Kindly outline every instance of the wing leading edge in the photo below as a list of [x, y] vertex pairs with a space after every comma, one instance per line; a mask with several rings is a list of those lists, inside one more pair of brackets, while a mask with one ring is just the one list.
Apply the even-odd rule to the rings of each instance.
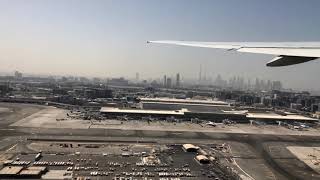
[[211, 48], [232, 50], [242, 52], [255, 53], [275, 55], [278, 56], [266, 64], [267, 66], [274, 67], [281, 66], [285, 66], [297, 64], [306, 62], [320, 58], [320, 42], [206, 42], [184, 41], [147, 41], [147, 43], [152, 43], [169, 44], [187, 46], [200, 47]]

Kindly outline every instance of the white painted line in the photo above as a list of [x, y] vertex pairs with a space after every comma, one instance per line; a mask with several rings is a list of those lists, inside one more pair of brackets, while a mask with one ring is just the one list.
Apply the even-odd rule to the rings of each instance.
[[15, 148], [18, 144], [16, 144], [14, 145], [5, 151], [6, 153], [10, 151]]
[[[248, 177], [253, 180], [256, 180], [251, 176], [239, 166], [234, 158], [232, 158], [235, 165]], [[231, 157], [233, 157], [230, 145], [228, 146], [230, 151]]]

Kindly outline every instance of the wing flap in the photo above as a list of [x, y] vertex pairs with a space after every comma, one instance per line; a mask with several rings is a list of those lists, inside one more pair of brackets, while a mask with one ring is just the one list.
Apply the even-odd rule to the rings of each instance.
[[319, 49], [311, 48], [270, 48], [265, 48], [261, 47], [257, 48], [251, 47], [244, 47], [239, 49], [236, 51], [243, 52], [253, 53], [266, 54], [274, 55], [291, 56], [295, 56], [312, 57], [320, 57], [320, 51]]

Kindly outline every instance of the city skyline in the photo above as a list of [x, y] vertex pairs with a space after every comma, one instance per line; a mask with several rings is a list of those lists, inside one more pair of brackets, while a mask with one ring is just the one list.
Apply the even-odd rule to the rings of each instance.
[[[131, 83], [156, 85], [154, 83], [161, 86], [169, 88], [177, 88], [185, 86], [191, 86], [195, 85], [206, 86], [214, 86], [224, 88], [230, 88], [238, 90], [268, 90], [266, 91], [275, 90], [283, 90], [285, 89], [290, 90], [294, 90], [289, 87], [284, 87], [281, 81], [275, 80], [265, 79], [261, 79], [258, 77], [252, 78], [247, 78], [239, 76], [234, 76], [227, 78], [222, 76], [218, 73], [215, 77], [203, 75], [202, 77], [200, 72], [198, 81], [196, 76], [192, 79], [185, 78], [178, 72], [174, 75], [164, 74], [162, 80], [160, 76], [146, 79], [142, 77], [140, 80], [140, 73], [138, 72], [135, 73], [135, 77], [122, 77], [124, 76], [116, 77], [96, 77], [74, 76], [70, 75], [70, 76], [57, 75], [53, 76], [49, 75], [38, 76], [40, 75], [25, 74], [19, 71], [15, 71], [11, 73], [0, 74], [0, 76], [9, 77], [14, 77], [17, 79], [21, 79], [24, 77], [42, 77], [58, 79], [69, 79], [75, 80], [77, 79], [81, 81], [81, 78], [94, 81], [99, 80], [99, 81], [110, 80], [115, 80], [120, 79], [129, 80]], [[277, 88], [273, 87], [277, 86]]]

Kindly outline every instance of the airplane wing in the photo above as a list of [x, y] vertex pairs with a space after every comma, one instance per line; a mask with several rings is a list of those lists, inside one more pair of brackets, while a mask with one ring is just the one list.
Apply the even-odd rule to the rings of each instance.
[[201, 47], [210, 48], [225, 49], [233, 51], [267, 54], [275, 55], [277, 56], [266, 64], [266, 65], [271, 67], [284, 66], [302, 63], [317, 59], [320, 57], [320, 42], [207, 42], [185, 41], [171, 41], [166, 40], [162, 41], [147, 41], [147, 43], [154, 43], [169, 44], [187, 46]]

